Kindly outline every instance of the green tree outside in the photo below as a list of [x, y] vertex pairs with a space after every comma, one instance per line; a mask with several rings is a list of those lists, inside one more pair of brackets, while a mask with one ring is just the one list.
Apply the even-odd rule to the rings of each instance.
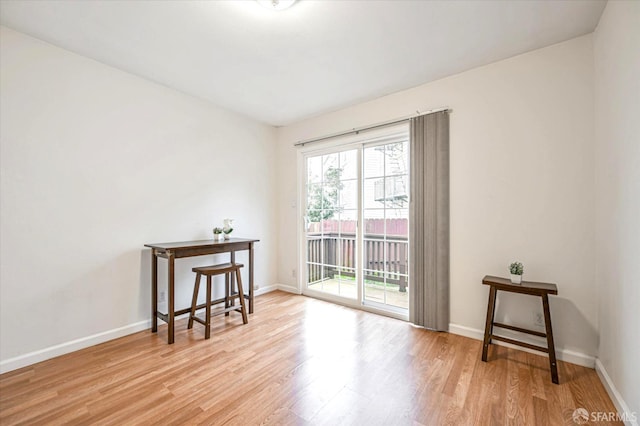
[[319, 222], [322, 220], [327, 220], [333, 218], [335, 214], [341, 211], [339, 204], [339, 191], [343, 189], [343, 185], [341, 179], [342, 169], [331, 166], [326, 170], [324, 180], [322, 185], [310, 185], [308, 198], [309, 202], [307, 207], [309, 222]]

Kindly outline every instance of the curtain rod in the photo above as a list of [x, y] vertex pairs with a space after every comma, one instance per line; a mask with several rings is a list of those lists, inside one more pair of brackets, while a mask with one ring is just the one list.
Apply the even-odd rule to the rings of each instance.
[[434, 109], [423, 112], [417, 111], [415, 115], [408, 116], [403, 118], [396, 119], [367, 126], [357, 128], [317, 138], [308, 139], [295, 143], [294, 146], [301, 146], [322, 141], [352, 134], [359, 134], [359, 133], [372, 130], [386, 127], [408, 121], [414, 118], [433, 113], [445, 111], [451, 114], [452, 110], [445, 106], [444, 108]]

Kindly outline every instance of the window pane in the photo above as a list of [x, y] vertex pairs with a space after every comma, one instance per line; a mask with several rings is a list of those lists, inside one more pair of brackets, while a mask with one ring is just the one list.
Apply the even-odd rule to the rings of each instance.
[[406, 275], [408, 272], [407, 263], [408, 265], [408, 243], [406, 242], [386, 241], [385, 258], [385, 270], [390, 273], [391, 278], [397, 279], [399, 275]]
[[379, 208], [385, 208], [384, 199], [384, 178], [373, 178], [371, 179], [365, 179], [364, 186], [364, 191], [363, 195], [364, 199], [363, 207], [366, 209]]
[[307, 183], [320, 183], [322, 176], [322, 156], [317, 156], [315, 157], [311, 157], [307, 158]]
[[376, 237], [382, 238], [385, 233], [385, 221], [384, 219], [385, 213], [384, 209], [368, 209], [364, 211], [364, 233], [365, 238], [369, 238]]
[[357, 298], [357, 286], [355, 269], [351, 268], [340, 268], [336, 277], [338, 281], [339, 287], [339, 295], [353, 299]]
[[384, 181], [384, 200], [387, 208], [408, 208], [409, 190], [408, 179], [409, 179], [408, 175], [399, 175], [401, 176], [386, 177]]
[[356, 231], [357, 225], [357, 210], [345, 210], [340, 213], [340, 226], [339, 230], [341, 237], [346, 238], [355, 238]]
[[396, 143], [385, 145], [385, 175], [390, 176], [388, 175], [408, 174], [408, 148], [409, 150], [408, 142], [399, 142], [401, 143]]
[[336, 175], [340, 174], [336, 171], [339, 170], [339, 157], [337, 153], [322, 156], [322, 179], [325, 184], [336, 178]]
[[306, 210], [322, 210], [322, 187], [319, 183], [317, 184], [309, 184], [307, 187], [307, 205]]
[[408, 285], [408, 275], [403, 275], [389, 274], [386, 281], [385, 290], [385, 296], [386, 304], [406, 309], [408, 309], [409, 296]]
[[385, 257], [385, 244], [384, 240], [376, 239], [365, 239], [363, 241], [363, 267], [368, 270], [374, 272], [384, 271]]
[[330, 218], [332, 219], [322, 219], [321, 224], [322, 233], [325, 238], [331, 237], [333, 235], [337, 235], [339, 231], [339, 221], [336, 219]]
[[370, 275], [369, 276], [365, 270], [364, 281], [364, 300], [385, 304], [385, 289], [384, 280], [379, 278], [378, 276]]
[[339, 265], [340, 259], [340, 249], [339, 240], [337, 236], [329, 236], [325, 235], [323, 241], [324, 261], [325, 265], [329, 266], [331, 270], [329, 273], [332, 273], [335, 268]]
[[307, 239], [307, 262], [310, 263], [321, 264], [324, 260], [324, 256], [322, 244], [322, 238], [318, 236], [309, 236]]
[[320, 266], [316, 264], [313, 264], [307, 263], [307, 284], [313, 283], [317, 282], [321, 280]]
[[341, 182], [341, 188], [339, 191], [339, 203], [340, 209], [357, 209], [357, 195], [358, 191], [357, 184], [357, 180], [349, 180]]
[[344, 181], [344, 179], [357, 179], [357, 150], [352, 150], [348, 151], [340, 152], [340, 161], [341, 177]]
[[338, 242], [340, 246], [339, 248], [340, 256], [340, 262], [338, 266], [342, 267], [351, 268], [355, 268], [357, 264], [356, 261], [356, 242], [355, 238], [339, 238]]
[[408, 237], [408, 216], [409, 214], [408, 209], [386, 209], [386, 232], [388, 240], [406, 240]]
[[363, 170], [365, 178], [376, 177], [384, 176], [384, 146], [377, 146], [375, 147], [365, 148], [363, 154]]

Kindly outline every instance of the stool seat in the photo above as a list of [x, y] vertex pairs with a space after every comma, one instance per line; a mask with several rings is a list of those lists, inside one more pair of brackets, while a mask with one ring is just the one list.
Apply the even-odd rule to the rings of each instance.
[[217, 275], [225, 273], [232, 272], [240, 268], [244, 267], [244, 265], [240, 263], [226, 263], [222, 264], [198, 267], [191, 268], [193, 272], [202, 274], [203, 275]]
[[[242, 313], [243, 324], [247, 324], [248, 321], [244, 298], [244, 295], [240, 270], [244, 265], [239, 263], [225, 263], [215, 265], [195, 267], [191, 270], [196, 273], [191, 309], [188, 324], [188, 329], [192, 329], [194, 321], [205, 325], [205, 339], [210, 339], [210, 329], [211, 317], [217, 315], [224, 314], [228, 316], [229, 312], [236, 311]], [[211, 309], [212, 303], [212, 277], [218, 275], [225, 275], [225, 298], [213, 303], [220, 303], [224, 300], [225, 305], [224, 309], [212, 313]], [[206, 300], [204, 305], [197, 305], [200, 282], [202, 275], [207, 276]], [[201, 309], [205, 309], [205, 316], [204, 320], [197, 317], [195, 312]], [[238, 293], [234, 292], [232, 278], [237, 279]], [[234, 304], [235, 299], [239, 299], [241, 305], [237, 308]]]

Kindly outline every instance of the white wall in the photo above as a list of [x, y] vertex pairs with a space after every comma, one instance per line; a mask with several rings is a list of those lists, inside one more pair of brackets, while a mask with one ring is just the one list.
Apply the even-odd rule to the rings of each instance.
[[598, 357], [631, 412], [635, 411], [640, 417], [640, 367], [637, 360], [640, 349], [640, 101], [640, 2], [609, 1], [595, 33], [594, 42], [595, 69], [596, 181], [596, 281], [599, 285], [599, 321], [600, 337]]
[[[95, 334], [150, 320], [150, 253], [143, 248], [143, 243], [211, 239], [211, 229], [226, 217], [235, 218], [236, 236], [260, 238], [256, 251], [256, 285], [263, 286], [274, 284], [276, 276], [275, 187], [275, 129], [210, 105], [204, 102], [7, 29], [0, 29], [1, 192], [0, 359], [5, 362], [10, 359]], [[193, 283], [190, 263], [210, 263], [210, 258], [177, 260], [178, 306], [187, 307]]]
[[[593, 274], [594, 244], [593, 71], [592, 37], [588, 35], [332, 113], [278, 129], [279, 188], [279, 282], [293, 287], [297, 284], [290, 271], [296, 268], [296, 169], [296, 151], [291, 145], [297, 141], [413, 114], [417, 110], [427, 110], [446, 106], [454, 109], [451, 118], [451, 321], [456, 331], [476, 335], [484, 326], [488, 289], [480, 283], [485, 274], [508, 276], [508, 263], [518, 259], [525, 264], [525, 279], [558, 283], [559, 295], [550, 301], [557, 345], [566, 359], [591, 365], [597, 349], [596, 286]], [[531, 328], [535, 312], [541, 312], [540, 299], [509, 294], [500, 296], [497, 316]], [[585, 355], [571, 358], [572, 351]]]

